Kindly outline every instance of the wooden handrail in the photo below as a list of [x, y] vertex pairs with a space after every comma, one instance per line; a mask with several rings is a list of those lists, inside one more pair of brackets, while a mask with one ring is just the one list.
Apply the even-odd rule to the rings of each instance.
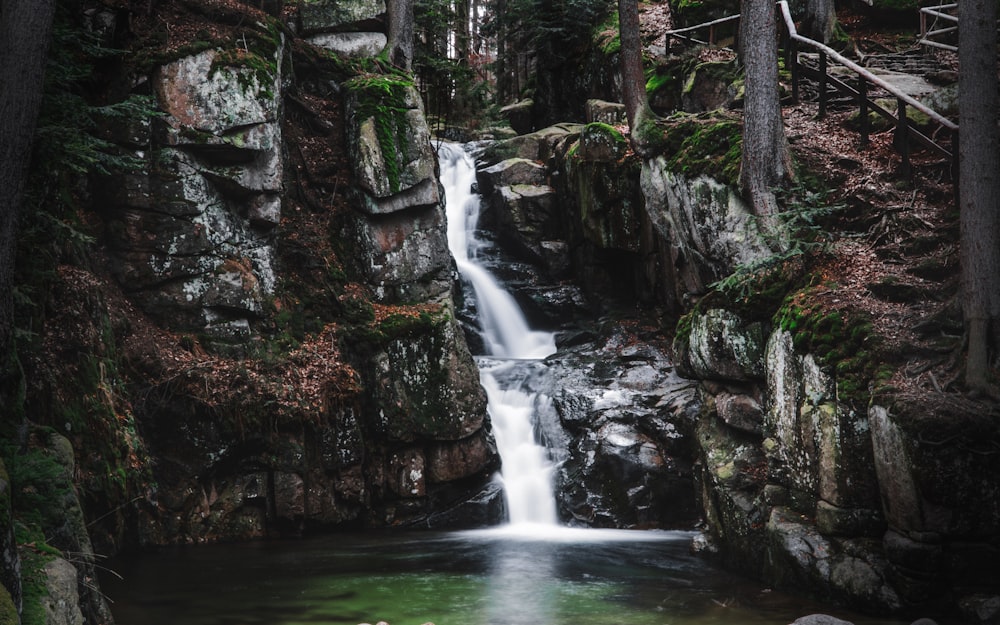
[[781, 8], [784, 20], [789, 33], [789, 37], [795, 41], [816, 49], [846, 67], [873, 84], [886, 91], [901, 101], [926, 115], [935, 122], [948, 129], [954, 131], [958, 130], [958, 125], [872, 73], [865, 68], [844, 57], [826, 45], [798, 34], [791, 16], [787, 0], [780, 0], [778, 3]]
[[725, 17], [688, 27], [666, 31], [664, 35], [665, 46], [669, 49], [669, 42], [672, 37], [693, 42], [702, 45], [706, 45], [706, 43], [684, 35], [687, 33], [694, 32], [704, 28], [708, 28], [710, 32], [709, 40], [708, 44], [714, 45], [714, 28], [719, 25], [740, 20], [740, 14]]

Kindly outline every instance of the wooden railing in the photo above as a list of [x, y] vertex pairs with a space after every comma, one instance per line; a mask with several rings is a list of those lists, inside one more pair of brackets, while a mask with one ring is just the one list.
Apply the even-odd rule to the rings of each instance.
[[[665, 47], [669, 52], [672, 40], [676, 39], [680, 41], [700, 45], [707, 45], [716, 46], [719, 42], [717, 37], [718, 31], [718, 27], [722, 25], [735, 22], [735, 31], [738, 32], [740, 15], [737, 15], [725, 17], [701, 24], [679, 29], [668, 30], [665, 34]], [[700, 32], [707, 32], [707, 36], [705, 41], [696, 39], [694, 35]]]
[[[792, 99], [798, 102], [800, 77], [805, 76], [818, 81], [818, 118], [826, 116], [828, 105], [828, 87], [832, 87], [856, 101], [859, 109], [859, 129], [862, 145], [867, 145], [870, 135], [869, 112], [874, 112], [891, 122], [895, 128], [895, 147], [901, 153], [904, 176], [910, 174], [911, 141], [916, 143], [950, 160], [953, 175], [957, 176], [958, 125], [871, 72], [822, 43], [798, 34], [786, 0], [776, 2], [782, 18], [781, 40], [786, 66], [791, 71], [792, 85]], [[702, 45], [715, 45], [715, 27], [730, 22], [738, 22], [740, 16], [736, 15], [685, 28], [667, 31], [665, 40], [668, 51], [672, 39]], [[906, 115], [908, 107], [923, 113], [936, 128], [929, 136], [913, 125]], [[869, 95], [871, 87], [877, 88], [896, 100], [896, 112], [889, 111]], [[854, 75], [854, 80], [843, 80], [830, 74], [829, 65], [831, 61], [850, 70]], [[800, 62], [799, 53], [803, 49], [814, 51], [818, 59], [818, 68], [813, 68]], [[936, 136], [943, 131], [949, 140], [947, 148]], [[695, 33], [708, 32], [708, 42], [695, 38]], [[942, 5], [941, 10], [952, 5]]]
[[[921, 45], [957, 52], [957, 46], [937, 41], [936, 37], [957, 33], [958, 27], [958, 17], [948, 12], [957, 10], [958, 3], [947, 4], [929, 7], [923, 7], [919, 8], [920, 22], [920, 38], [918, 42]], [[954, 24], [951, 26], [937, 27], [938, 20]], [[928, 30], [928, 18], [932, 18], [930, 25], [931, 30]]]
[[[910, 141], [914, 140], [922, 146], [947, 158], [951, 161], [953, 175], [957, 173], [958, 125], [871, 72], [823, 44], [798, 34], [786, 0], [782, 0], [778, 3], [785, 26], [783, 34], [786, 64], [791, 69], [793, 100], [798, 100], [798, 81], [801, 74], [810, 74], [819, 82], [819, 118], [825, 117], [827, 105], [827, 85], [833, 86], [836, 90], [854, 98], [859, 106], [859, 129], [862, 145], [867, 144], [869, 139], [868, 113], [872, 110], [895, 125], [895, 144], [902, 157], [904, 174], [908, 175], [910, 171]], [[937, 132], [928, 137], [911, 123], [907, 115], [907, 106], [923, 113], [929, 121], [947, 134], [950, 141], [948, 148], [933, 138]], [[896, 100], [896, 113], [889, 111], [868, 96], [869, 85], [879, 88]], [[851, 85], [829, 74], [827, 65], [832, 60], [856, 74], [855, 84]], [[818, 55], [818, 70], [813, 69], [799, 63], [798, 52], [800, 46], [815, 50]]]

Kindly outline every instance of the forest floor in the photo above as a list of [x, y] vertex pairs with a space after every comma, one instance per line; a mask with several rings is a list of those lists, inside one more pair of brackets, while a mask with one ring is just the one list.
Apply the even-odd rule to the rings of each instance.
[[[800, 101], [783, 107], [785, 127], [796, 161], [806, 170], [826, 181], [831, 190], [829, 203], [843, 206], [833, 223], [842, 230], [820, 262], [820, 272], [829, 288], [819, 288], [812, 294], [830, 308], [867, 314], [880, 341], [879, 356], [896, 371], [887, 383], [894, 395], [920, 399], [929, 404], [966, 404], [961, 382], [964, 366], [960, 295], [959, 230], [956, 181], [950, 159], [920, 148], [912, 153], [908, 172], [894, 144], [895, 130], [890, 126], [873, 133], [865, 146], [856, 128], [857, 106], [852, 102], [833, 104], [824, 119], [819, 119], [816, 101]], [[851, 40], [854, 56], [864, 63], [879, 55], [909, 55], [922, 57], [922, 63], [936, 69], [928, 78], [942, 87], [957, 79], [957, 60], [952, 53], [917, 49], [915, 31], [884, 26], [860, 15], [841, 13], [840, 20]]]

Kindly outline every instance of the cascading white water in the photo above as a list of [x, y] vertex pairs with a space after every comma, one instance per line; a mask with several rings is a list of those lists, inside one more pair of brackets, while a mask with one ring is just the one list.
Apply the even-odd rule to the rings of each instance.
[[[475, 234], [480, 205], [479, 196], [472, 191], [475, 178], [475, 162], [460, 146], [443, 142], [438, 149], [447, 210], [449, 246], [462, 277], [472, 285], [475, 294], [481, 329], [486, 347], [494, 359], [541, 359], [556, 351], [553, 333], [531, 330], [514, 298], [500, 286], [493, 276], [476, 261], [476, 251], [482, 246]], [[496, 378], [497, 369], [511, 365], [494, 361], [480, 367], [481, 381], [487, 393], [489, 410], [503, 466], [502, 475], [510, 523], [515, 525], [526, 524], [555, 525], [557, 521], [555, 500], [552, 488], [553, 466], [545, 449], [535, 439], [532, 418], [540, 399], [537, 394], [502, 388]]]

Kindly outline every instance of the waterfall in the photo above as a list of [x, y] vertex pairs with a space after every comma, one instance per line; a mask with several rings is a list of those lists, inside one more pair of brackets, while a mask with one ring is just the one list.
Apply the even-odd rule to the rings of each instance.
[[480, 362], [481, 382], [487, 393], [488, 406], [502, 463], [501, 473], [511, 525], [534, 524], [553, 526], [557, 523], [556, 505], [552, 487], [553, 465], [545, 448], [535, 439], [533, 417], [539, 403], [548, 399], [516, 388], [503, 388], [496, 375], [503, 369], [516, 365], [517, 360], [541, 359], [555, 352], [554, 334], [531, 330], [515, 300], [477, 260], [477, 252], [484, 245], [475, 237], [481, 199], [473, 190], [475, 179], [474, 160], [457, 144], [441, 143], [438, 152], [447, 210], [449, 247], [462, 277], [472, 286], [476, 299], [480, 328], [490, 359]]

